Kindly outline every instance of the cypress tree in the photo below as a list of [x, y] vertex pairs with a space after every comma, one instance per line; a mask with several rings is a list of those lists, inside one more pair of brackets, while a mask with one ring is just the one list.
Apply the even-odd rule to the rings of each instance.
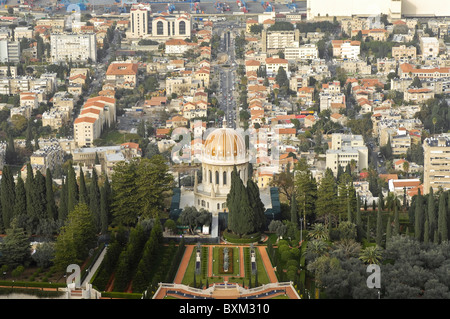
[[108, 214], [108, 221], [111, 221], [112, 219], [112, 211], [111, 207], [112, 193], [111, 185], [110, 183], [107, 175], [105, 175], [105, 180], [103, 186], [105, 189], [105, 201]]
[[27, 126], [27, 128], [25, 133], [26, 137], [25, 146], [26, 149], [31, 152], [33, 151], [33, 147], [31, 142], [33, 137], [32, 136], [31, 124], [31, 120], [29, 120]]
[[37, 218], [37, 224], [41, 219], [45, 219], [47, 216], [47, 212], [46, 189], [46, 183], [45, 178], [39, 170], [35, 174], [33, 189], [32, 193], [33, 207], [33, 214], [34, 218]]
[[100, 191], [100, 232], [104, 235], [107, 231], [109, 223], [109, 209], [107, 201], [107, 193], [106, 188], [107, 187], [103, 186]]
[[247, 191], [237, 171], [235, 166], [231, 175], [231, 188], [229, 193], [227, 196], [227, 207], [229, 208], [228, 219], [228, 229], [235, 234], [239, 235], [240, 238], [242, 235], [250, 233], [255, 227], [251, 224], [252, 220], [253, 210], [250, 205], [248, 196]]
[[17, 160], [17, 153], [15, 149], [14, 140], [13, 136], [11, 135], [9, 138], [7, 146], [5, 152], [5, 160], [6, 164], [10, 165], [11, 164], [16, 164]]
[[424, 243], [429, 243], [430, 239], [429, 232], [430, 232], [429, 227], [429, 223], [428, 218], [426, 221], [425, 219], [424, 230]]
[[430, 187], [430, 191], [428, 195], [427, 202], [428, 200], [427, 207], [428, 219], [429, 229], [430, 241], [434, 241], [434, 235], [436, 228], [437, 230], [437, 225], [436, 206], [434, 196], [433, 189], [434, 188]]
[[415, 226], [414, 230], [415, 238], [420, 241], [423, 239], [423, 219], [424, 215], [423, 200], [421, 193], [420, 195], [420, 190], [419, 188], [415, 204], [415, 209], [414, 211], [415, 215], [414, 223], [415, 221]]
[[68, 190], [67, 195], [67, 205], [68, 207], [67, 212], [70, 213], [75, 207], [78, 202], [78, 187], [76, 179], [76, 176], [73, 168], [72, 165], [69, 165], [68, 170], [67, 184]]
[[370, 236], [370, 216], [367, 216], [367, 223], [366, 230], [367, 242], [370, 242], [371, 237]]
[[435, 244], [439, 244], [439, 236], [438, 229], [436, 229], [434, 233], [433, 240], [434, 238], [433, 243]]
[[25, 182], [26, 196], [26, 200], [27, 214], [31, 217], [33, 214], [33, 209], [32, 194], [34, 179], [34, 174], [30, 163], [27, 163], [27, 170], [26, 168], [27, 173]]
[[347, 203], [347, 221], [352, 222], [353, 222], [352, 218], [352, 214], [350, 200], [348, 200]]
[[15, 188], [14, 179], [11, 171], [8, 165], [4, 165], [2, 173], [2, 178], [0, 184], [1, 191], [0, 196], [2, 209], [2, 213], [3, 225], [5, 230], [10, 228], [10, 223], [12, 219], [15, 203]]
[[439, 198], [438, 220], [438, 231], [440, 239], [440, 242], [448, 240], [448, 227], [447, 223], [448, 221], [447, 219], [446, 202], [444, 194], [442, 194]]
[[248, 179], [247, 184], [247, 190], [246, 188], [249, 203], [253, 211], [253, 213], [251, 216], [253, 228], [252, 232], [262, 231], [266, 224], [266, 218], [264, 213], [265, 209], [263, 204], [260, 198], [260, 194], [258, 185], [251, 179]]
[[89, 204], [88, 194], [86, 185], [84, 173], [81, 164], [80, 167], [79, 188], [79, 202], [81, 203]]
[[399, 215], [399, 213], [397, 205], [395, 205], [394, 208], [394, 232], [393, 230], [394, 235], [399, 235], [400, 233]]
[[95, 168], [93, 168], [92, 173], [92, 179], [89, 188], [89, 203], [90, 209], [94, 219], [97, 230], [100, 230], [101, 226], [100, 215], [100, 192], [98, 184], [98, 177]]
[[378, 206], [377, 214], [377, 218], [376, 235], [376, 244], [381, 247], [382, 243], [382, 235], [383, 237], [382, 224], [381, 208], [382, 207]]
[[386, 245], [389, 240], [390, 240], [392, 232], [391, 218], [389, 215], [388, 218], [386, 230]]
[[361, 226], [361, 201], [359, 196], [357, 193], [357, 199], [356, 204], [357, 202], [356, 209], [356, 219], [355, 221], [357, 225]]
[[54, 194], [53, 187], [53, 180], [51, 172], [49, 168], [47, 168], [46, 171], [45, 181], [46, 189], [46, 197], [47, 211], [47, 215], [50, 220], [56, 220], [57, 214], [57, 207], [56, 207]]
[[60, 192], [60, 201], [58, 211], [58, 220], [61, 222], [65, 220], [68, 214], [68, 205], [67, 201], [68, 193], [68, 186], [66, 181], [65, 183], [65, 179], [63, 176], [62, 180], [62, 184]]
[[15, 188], [15, 202], [14, 209], [13, 218], [17, 219], [18, 225], [18, 227], [26, 229], [27, 227], [27, 216], [26, 195], [25, 184], [23, 180], [20, 176], [18, 176]]

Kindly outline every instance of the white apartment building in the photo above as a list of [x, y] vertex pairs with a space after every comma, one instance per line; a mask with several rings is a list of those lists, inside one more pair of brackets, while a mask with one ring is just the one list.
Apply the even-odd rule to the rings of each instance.
[[392, 57], [396, 60], [398, 61], [405, 62], [416, 59], [417, 50], [415, 46], [410, 46], [406, 47], [406, 45], [401, 45], [392, 48]]
[[269, 74], [277, 74], [279, 68], [282, 67], [283, 67], [286, 72], [288, 72], [288, 66], [289, 64], [287, 59], [283, 59], [276, 57], [269, 57], [268, 59], [267, 57], [265, 61], [266, 65], [266, 72]]
[[332, 134], [332, 139], [331, 148], [326, 153], [326, 167], [331, 169], [336, 176], [339, 166], [345, 168], [349, 164], [355, 163], [358, 171], [368, 168], [368, 150], [364, 143], [363, 137], [360, 135], [348, 135], [337, 133]]
[[293, 47], [295, 43], [299, 43], [300, 37], [300, 33], [298, 29], [290, 31], [271, 31], [263, 30], [261, 35], [262, 45], [262, 52], [266, 52], [271, 50], [276, 51], [283, 49], [287, 47]]
[[96, 63], [97, 57], [97, 45], [95, 33], [87, 34], [52, 34], [50, 38], [51, 52], [51, 58], [52, 62], [65, 62], [69, 61], [78, 62], [85, 62], [89, 60]]
[[66, 119], [66, 114], [64, 111], [54, 108], [50, 109], [52, 110], [46, 111], [42, 114], [42, 125], [43, 127], [48, 126], [50, 126], [52, 130], [58, 130], [64, 123]]
[[318, 58], [318, 50], [316, 45], [314, 44], [308, 44], [300, 46], [298, 42], [294, 42], [292, 47], [287, 47], [284, 49], [285, 59], [290, 60], [313, 60]]
[[423, 58], [433, 57], [437, 57], [439, 54], [439, 42], [437, 38], [433, 37], [421, 37], [420, 40], [420, 47], [421, 53]]
[[339, 57], [343, 59], [356, 59], [359, 57], [360, 53], [360, 42], [358, 41], [342, 40], [332, 40], [333, 53], [333, 57]]
[[89, 117], [80, 117], [74, 120], [74, 140], [77, 147], [89, 146], [88, 147], [93, 145], [94, 140], [100, 137], [101, 131], [101, 123], [100, 125], [101, 120], [99, 118]]
[[424, 194], [428, 194], [431, 186], [435, 193], [441, 186], [444, 191], [450, 190], [450, 134], [446, 133], [435, 137], [426, 138], [423, 143], [424, 153], [424, 175], [423, 184]]
[[18, 41], [12, 41], [4, 39], [5, 40], [0, 40], [0, 62], [5, 63], [16, 63], [20, 62], [20, 46]]
[[332, 108], [332, 104], [344, 104], [344, 106], [346, 102], [345, 99], [345, 94], [343, 93], [327, 93], [321, 92], [320, 94], [319, 92], [320, 112]]

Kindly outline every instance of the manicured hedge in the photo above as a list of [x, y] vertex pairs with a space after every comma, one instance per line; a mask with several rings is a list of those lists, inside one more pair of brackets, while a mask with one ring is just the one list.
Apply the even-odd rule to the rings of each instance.
[[243, 237], [240, 237], [225, 230], [223, 233], [223, 236], [225, 240], [231, 243], [250, 243], [259, 242], [261, 238], [261, 234], [259, 232], [242, 236]]
[[113, 292], [102, 292], [101, 295], [102, 298], [108, 298], [127, 299], [140, 299], [142, 298], [142, 294], [140, 293], [131, 293]]
[[36, 288], [34, 287], [43, 288], [52, 288], [56, 289], [61, 288], [65, 288], [67, 287], [66, 283], [58, 283], [38, 282], [34, 282], [8, 281], [0, 281], [0, 286], [17, 287], [31, 287]]
[[10, 287], [8, 288], [0, 288], [0, 295], [8, 295], [16, 293], [17, 294], [22, 294], [33, 295], [42, 298], [49, 298], [60, 297], [67, 293], [63, 291], [52, 291], [37, 289], [33, 289]]

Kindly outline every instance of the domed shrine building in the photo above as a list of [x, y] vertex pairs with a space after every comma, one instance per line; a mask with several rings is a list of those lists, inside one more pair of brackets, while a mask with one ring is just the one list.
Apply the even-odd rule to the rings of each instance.
[[195, 199], [193, 205], [198, 209], [203, 208], [213, 213], [226, 212], [226, 199], [231, 187], [231, 174], [235, 166], [245, 186], [246, 185], [249, 173], [249, 160], [244, 138], [236, 131], [230, 128], [220, 128], [211, 132], [207, 137], [204, 144], [202, 154], [202, 184], [196, 182], [194, 188], [194, 195]]
[[[204, 209], [212, 213], [211, 237], [217, 231], [219, 215], [227, 214], [228, 212], [226, 201], [231, 188], [231, 174], [235, 166], [239, 175], [245, 186], [251, 176], [249, 161], [250, 163], [249, 155], [246, 146], [244, 136], [238, 131], [231, 128], [224, 127], [213, 130], [205, 137], [201, 155], [201, 173], [202, 179], [200, 183], [197, 173], [195, 179], [193, 190], [185, 188], [175, 189], [170, 214], [172, 219], [177, 219], [183, 208], [190, 206], [195, 206], [197, 210]], [[260, 189], [260, 197], [265, 207], [267, 217], [272, 218], [280, 212], [279, 204], [278, 191], [273, 188]]]

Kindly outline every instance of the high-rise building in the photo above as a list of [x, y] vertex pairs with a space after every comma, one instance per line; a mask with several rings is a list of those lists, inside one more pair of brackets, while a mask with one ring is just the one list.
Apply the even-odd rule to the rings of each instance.
[[5, 40], [0, 40], [0, 62], [5, 63], [16, 63], [20, 62], [20, 46], [18, 41], [11, 41], [4, 39]]
[[151, 17], [150, 19], [151, 12], [151, 8], [149, 4], [144, 4], [140, 3], [136, 5], [133, 5], [130, 11], [130, 18], [131, 38], [140, 38], [145, 36], [149, 34], [151, 29], [151, 23], [150, 25]]
[[424, 157], [424, 175], [423, 184], [424, 194], [428, 194], [431, 186], [435, 193], [441, 186], [444, 191], [450, 190], [450, 133], [445, 133], [438, 136], [427, 138], [423, 141]]

